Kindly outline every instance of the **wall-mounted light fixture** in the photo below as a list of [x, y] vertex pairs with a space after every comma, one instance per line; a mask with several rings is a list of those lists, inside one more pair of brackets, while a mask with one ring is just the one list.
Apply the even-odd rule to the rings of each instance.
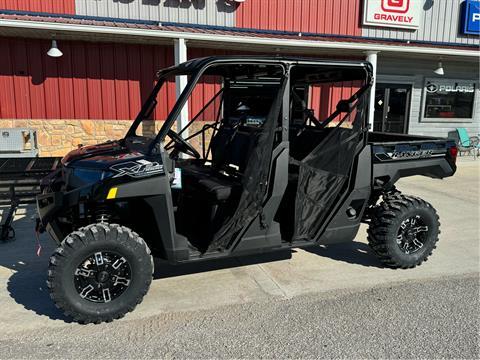
[[443, 76], [445, 74], [444, 71], [443, 65], [441, 59], [438, 61], [438, 63], [437, 67], [434, 71], [435, 74]]
[[53, 57], [55, 58], [60, 57], [63, 55], [62, 51], [58, 48], [57, 43], [55, 39], [53, 39], [52, 42], [51, 47], [47, 53], [48, 56]]

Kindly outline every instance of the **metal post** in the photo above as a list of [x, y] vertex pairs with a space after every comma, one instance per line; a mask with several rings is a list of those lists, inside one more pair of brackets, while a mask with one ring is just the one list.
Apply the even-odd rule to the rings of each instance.
[[[174, 40], [174, 55], [175, 65], [177, 65], [186, 61], [187, 61], [187, 48], [185, 39], [179, 38]], [[188, 99], [183, 107], [177, 120], [177, 132], [184, 128], [188, 123], [188, 119], [189, 115], [188, 110]], [[176, 76], [176, 95], [177, 101], [186, 86], [188, 80], [187, 76], [183, 75], [181, 76]], [[188, 137], [188, 128], [180, 135], [184, 138]]]
[[376, 51], [367, 51], [366, 54], [367, 55], [366, 60], [370, 62], [372, 64], [373, 68], [373, 81], [371, 89], [369, 105], [369, 119], [368, 117], [370, 131], [371, 130], [373, 130], [374, 113], [375, 105], [375, 92], [376, 88], [377, 68], [377, 56], [378, 52]]

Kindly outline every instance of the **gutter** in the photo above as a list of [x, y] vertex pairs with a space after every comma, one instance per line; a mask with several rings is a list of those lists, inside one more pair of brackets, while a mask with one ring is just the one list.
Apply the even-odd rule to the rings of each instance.
[[215, 34], [195, 33], [189, 32], [147, 29], [140, 29], [105, 26], [69, 24], [59, 23], [54, 22], [15, 20], [0, 20], [0, 28], [9, 28], [43, 30], [72, 33], [84, 33], [139, 37], [155, 39], [182, 39], [194, 41], [203, 41], [215, 43], [225, 43], [247, 45], [258, 45], [278, 47], [303, 48], [317, 48], [337, 50], [348, 50], [386, 52], [408, 54], [419, 54], [441, 56], [441, 55], [450, 56], [479, 57], [480, 53], [478, 50], [457, 49], [411, 46], [405, 46], [352, 42], [345, 42], [301, 40], [300, 35], [298, 39], [277, 39], [265, 37], [251, 36], [238, 36]]

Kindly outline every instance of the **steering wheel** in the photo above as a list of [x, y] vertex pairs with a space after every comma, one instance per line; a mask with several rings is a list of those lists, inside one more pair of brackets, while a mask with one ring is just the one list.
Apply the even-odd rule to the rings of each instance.
[[184, 153], [193, 157], [198, 160], [201, 156], [197, 150], [189, 143], [185, 140], [178, 134], [174, 131], [170, 129], [167, 134], [172, 140], [175, 144], [174, 147], [180, 152]]

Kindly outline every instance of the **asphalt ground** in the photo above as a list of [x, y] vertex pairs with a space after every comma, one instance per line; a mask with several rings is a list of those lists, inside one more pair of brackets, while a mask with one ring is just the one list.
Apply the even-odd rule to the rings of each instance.
[[36, 257], [33, 230], [34, 207], [19, 209], [14, 225], [17, 231], [17, 241], [0, 244], [0, 358], [75, 358], [206, 357], [239, 358], [317, 357], [336, 358], [478, 358], [479, 310], [479, 161], [469, 158], [460, 160], [456, 176], [443, 180], [414, 177], [400, 180], [397, 187], [404, 192], [421, 197], [430, 202], [439, 212], [442, 232], [438, 247], [428, 262], [414, 269], [392, 270], [383, 268], [366, 244], [365, 227], [361, 229], [355, 241], [350, 243], [293, 252], [174, 267], [157, 262], [155, 276], [150, 291], [137, 309], [123, 319], [110, 324], [83, 326], [69, 322], [51, 303], [45, 284], [47, 262], [54, 245], [44, 235], [41, 239], [43, 249], [41, 257]]
[[383, 286], [361, 291], [344, 291], [305, 295], [292, 298], [224, 306], [214, 310], [167, 313], [147, 318], [123, 321], [113, 324], [74, 326], [52, 329], [44, 328], [34, 331], [20, 332], [9, 338], [0, 341], [0, 353], [3, 358], [144, 358], [384, 358], [456, 358], [479, 359], [478, 276], [465, 276], [443, 279], [411, 281], [391, 286]]

